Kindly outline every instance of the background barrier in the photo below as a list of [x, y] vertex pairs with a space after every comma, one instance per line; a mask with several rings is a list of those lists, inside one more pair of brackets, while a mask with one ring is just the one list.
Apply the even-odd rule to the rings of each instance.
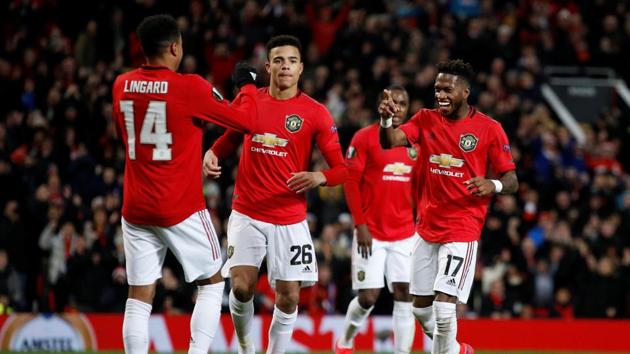
[[[580, 351], [630, 351], [630, 321], [578, 320], [479, 320], [460, 320], [459, 339], [473, 345], [476, 349], [495, 350], [519, 350], [526, 349]], [[121, 334], [123, 316], [119, 314], [68, 314], [54, 315], [18, 314], [0, 317], [0, 351], [74, 351], [97, 350], [123, 350]], [[343, 316], [326, 316], [320, 317], [298, 316], [293, 337], [288, 351], [299, 352], [330, 350], [342, 328]], [[153, 315], [150, 320], [151, 349], [161, 352], [184, 351], [188, 348], [190, 315]], [[392, 351], [391, 316], [372, 316], [355, 341], [358, 350], [377, 351]], [[236, 351], [236, 340], [229, 315], [223, 315], [212, 348], [215, 352]], [[252, 336], [257, 348], [267, 347], [267, 333], [271, 320], [271, 316], [256, 316], [253, 321]], [[417, 325], [414, 349], [420, 351], [430, 345], [430, 341], [421, 334]]]

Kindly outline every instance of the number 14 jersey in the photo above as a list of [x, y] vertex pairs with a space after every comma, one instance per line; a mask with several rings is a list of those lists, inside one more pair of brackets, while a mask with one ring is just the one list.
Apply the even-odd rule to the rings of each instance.
[[202, 193], [201, 150], [202, 130], [192, 122], [195, 117], [240, 131], [246, 131], [255, 116], [256, 108], [253, 95], [256, 91], [255, 85], [246, 85], [231, 107], [211, 84], [197, 75], [182, 75], [163, 67], [144, 66], [136, 70], [120, 75], [113, 84], [113, 116], [126, 148], [123, 202], [122, 214], [126, 221], [135, 224], [167, 227], [177, 224], [195, 212], [206, 207]]

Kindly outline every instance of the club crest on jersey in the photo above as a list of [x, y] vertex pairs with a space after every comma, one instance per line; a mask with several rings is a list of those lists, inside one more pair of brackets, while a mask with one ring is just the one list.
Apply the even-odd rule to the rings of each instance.
[[230, 245], [227, 250], [227, 255], [228, 259], [231, 258], [234, 252], [234, 247], [231, 245]]
[[213, 87], [212, 90], [213, 97], [218, 101], [223, 101], [224, 99], [220, 92], [215, 88], [217, 87]]
[[461, 149], [465, 152], [469, 152], [473, 151], [476, 147], [479, 140], [477, 137], [472, 134], [468, 133], [460, 136], [460, 140], [459, 145]]
[[407, 148], [408, 157], [413, 160], [416, 160], [418, 156], [418, 152], [417, 152], [416, 148], [412, 147], [408, 147], [410, 148]]
[[354, 147], [352, 146], [351, 145], [348, 149], [346, 157], [348, 158], [346, 159], [351, 159], [356, 155], [356, 151]]
[[360, 281], [364, 281], [365, 279], [365, 271], [362, 270], [357, 273], [357, 279]]
[[294, 133], [298, 132], [301, 128], [303, 123], [303, 119], [299, 116], [295, 114], [291, 114], [291, 115], [286, 116], [285, 125], [285, 127], [289, 132]]

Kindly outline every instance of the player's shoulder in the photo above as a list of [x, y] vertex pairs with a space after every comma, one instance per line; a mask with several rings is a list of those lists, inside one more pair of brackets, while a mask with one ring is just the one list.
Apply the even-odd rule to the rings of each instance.
[[122, 74], [117, 75], [114, 81], [114, 86], [116, 86], [123, 82], [125, 81], [123, 80], [128, 80], [133, 79], [136, 75], [137, 77], [139, 69], [134, 69], [129, 71], [121, 73]]
[[299, 97], [298, 97], [300, 104], [307, 108], [313, 109], [319, 113], [325, 112], [328, 116], [329, 115], [329, 111], [325, 105], [319, 102], [307, 94], [301, 91], [299, 93]]
[[366, 145], [364, 146], [370, 145], [371, 142], [378, 141], [378, 123], [373, 123], [356, 131], [352, 139], [352, 144], [357, 145]]
[[411, 118], [412, 119], [434, 119], [439, 118], [440, 114], [438, 110], [436, 109], [424, 108], [422, 108], [416, 112]]
[[475, 111], [471, 112], [475, 119], [477, 119], [484, 124], [489, 126], [493, 128], [501, 128], [501, 123], [488, 115], [478, 110], [474, 107], [470, 107]]
[[207, 86], [211, 86], [211, 83], [204, 78], [197, 74], [188, 74], [174, 73], [175, 75], [173, 76], [174, 80], [184, 82], [187, 84], [194, 84]]
[[364, 139], [368, 139], [375, 135], [378, 136], [378, 133], [379, 127], [378, 123], [371, 123], [371, 124], [358, 130], [355, 134], [355, 136]]

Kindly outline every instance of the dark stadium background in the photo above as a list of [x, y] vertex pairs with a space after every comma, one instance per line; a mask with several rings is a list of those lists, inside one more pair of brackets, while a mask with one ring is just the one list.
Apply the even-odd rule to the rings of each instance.
[[[473, 293], [468, 305], [460, 307], [461, 317], [526, 318], [630, 318], [630, 115], [619, 99], [612, 99], [583, 125], [586, 143], [580, 146], [545, 102], [540, 87], [547, 80], [545, 68], [555, 66], [612, 68], [618, 78], [630, 79], [630, 5], [629, 1], [527, 0], [477, 1], [467, 8], [464, 1], [423, 0], [409, 1], [234, 1], [6, 0], [0, 7], [0, 312], [123, 312], [127, 292], [120, 226], [120, 211], [124, 152], [111, 118], [111, 85], [116, 75], [141, 65], [143, 57], [133, 31], [143, 16], [165, 12], [176, 16], [183, 32], [185, 57], [180, 71], [203, 75], [231, 98], [235, 92], [229, 76], [235, 63], [246, 59], [263, 71], [265, 59], [264, 43], [273, 35], [289, 33], [303, 40], [305, 69], [300, 88], [327, 106], [335, 119], [344, 150], [356, 130], [374, 122], [377, 93], [391, 83], [403, 84], [410, 93], [412, 112], [433, 105], [433, 83], [436, 62], [449, 58], [463, 58], [477, 70], [472, 103], [501, 122], [511, 141], [521, 186], [516, 196], [500, 196], [493, 201], [483, 233]], [[341, 188], [321, 188], [309, 194], [309, 223], [316, 243], [321, 283], [303, 293], [299, 311], [312, 314], [343, 314], [351, 298], [349, 257], [352, 226]], [[180, 266], [169, 256], [154, 305], [154, 312], [173, 314], [191, 312], [195, 288], [184, 284]], [[236, 157], [223, 161], [223, 177], [217, 181], [206, 181], [204, 193], [223, 243], [237, 161]], [[255, 304], [260, 313], [270, 313], [273, 293], [262, 275]], [[391, 299], [385, 290], [374, 313], [391, 314]], [[207, 124], [204, 144], [206, 148], [223, 130]], [[315, 169], [323, 168], [323, 159], [316, 153], [312, 163]], [[267, 80], [260, 74], [260, 86]]]

